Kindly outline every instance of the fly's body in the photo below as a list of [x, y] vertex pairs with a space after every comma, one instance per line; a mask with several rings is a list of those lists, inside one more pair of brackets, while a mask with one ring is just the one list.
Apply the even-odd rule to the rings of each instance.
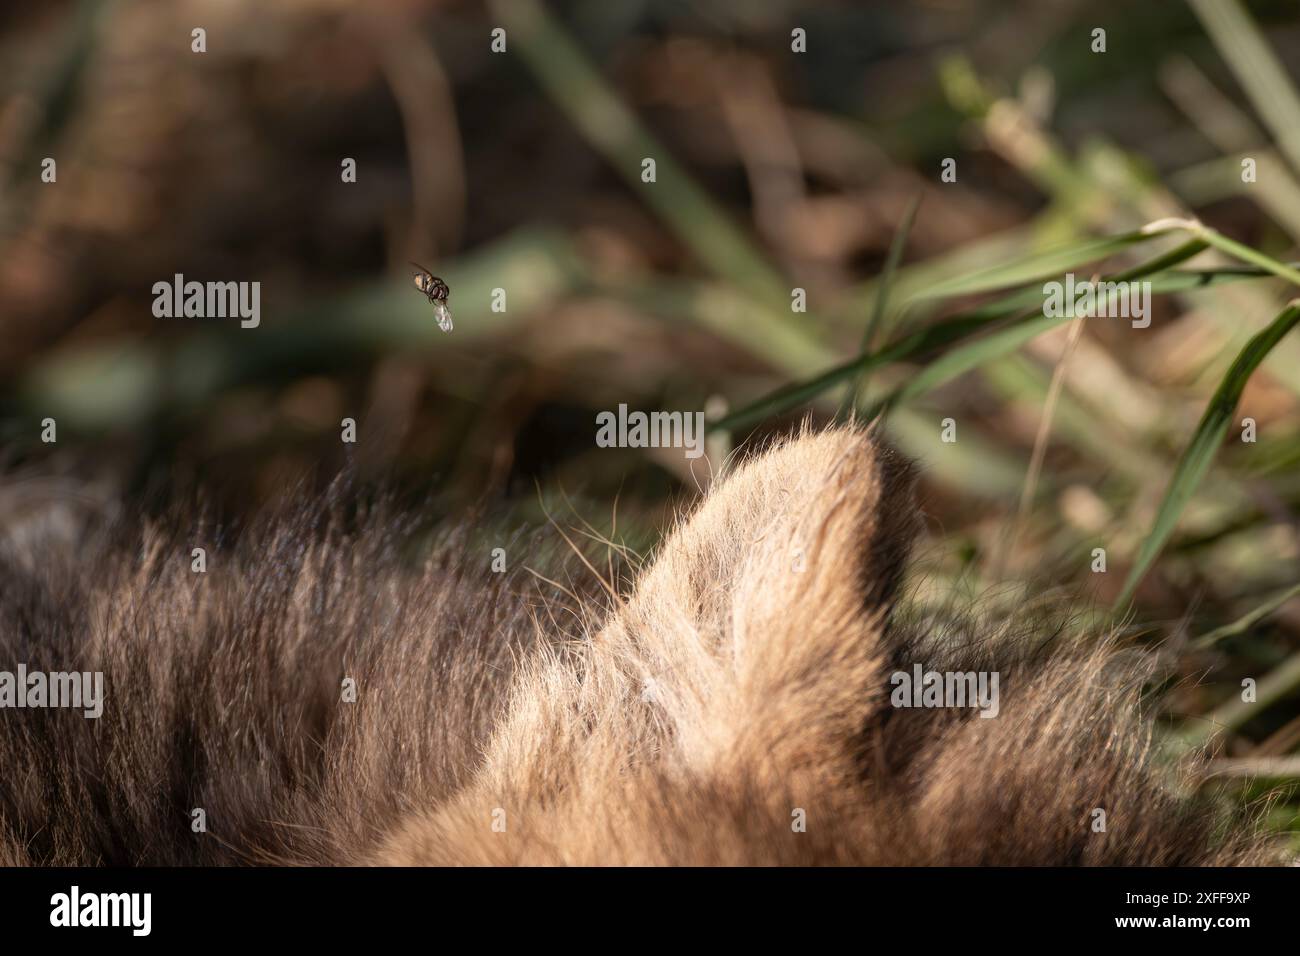
[[419, 271], [413, 277], [415, 287], [426, 296], [430, 304], [434, 307], [435, 319], [443, 332], [451, 332], [453, 328], [452, 316], [447, 302], [450, 292], [446, 282], [417, 263], [411, 262]]

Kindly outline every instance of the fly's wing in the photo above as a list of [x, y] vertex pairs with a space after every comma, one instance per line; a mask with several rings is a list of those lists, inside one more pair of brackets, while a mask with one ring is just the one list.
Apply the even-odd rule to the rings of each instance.
[[445, 299], [432, 299], [435, 317], [439, 327], [444, 332], [451, 332], [453, 328], [452, 316]]

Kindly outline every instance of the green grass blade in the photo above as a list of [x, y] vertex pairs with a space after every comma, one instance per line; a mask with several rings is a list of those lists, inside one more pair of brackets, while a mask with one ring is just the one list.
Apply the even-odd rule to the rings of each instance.
[[[723, 418], [712, 427], [739, 430], [757, 423], [769, 416], [783, 413], [816, 397], [824, 391], [851, 378], [860, 370], [872, 369], [916, 356], [970, 338], [1011, 313], [1009, 307], [1028, 301], [1041, 301], [1041, 290], [1031, 289], [994, 304], [915, 332], [874, 353], [850, 360], [806, 381], [784, 386]], [[972, 350], [964, 357], [959, 355], [944, 364], [938, 372], [928, 372], [935, 362], [921, 371], [924, 387], [903, 386], [907, 394], [893, 393], [880, 405], [892, 406], [907, 397], [913, 397], [991, 359], [1005, 355], [1065, 318], [1043, 319], [1041, 307], [1023, 313], [1007, 327], [961, 348]], [[1107, 277], [1108, 281], [1128, 280], [1161, 274], [1176, 275], [1166, 270], [1204, 250], [1206, 243], [1196, 238], [1135, 268]], [[1192, 278], [1178, 278], [1175, 284], [1182, 287], [1206, 282], [1199, 275]]]
[[1142, 232], [1162, 233], [1174, 230], [1184, 231], [1199, 240], [1235, 258], [1282, 278], [1295, 285], [1300, 286], [1300, 271], [1246, 245], [1230, 238], [1194, 219], [1168, 218], [1149, 223]]
[[1207, 243], [1234, 257], [1287, 280], [1293, 284], [1300, 286], [1300, 270], [1284, 264], [1239, 242], [1210, 229], [1205, 229], [1199, 233]]
[[966, 338], [986, 327], [992, 320], [983, 316], [964, 316], [914, 332], [877, 352], [837, 365], [808, 380], [783, 386], [713, 424], [711, 428], [738, 430], [757, 423], [770, 416], [786, 412], [816, 397], [825, 391], [851, 378], [860, 370], [881, 367]]
[[1244, 632], [1275, 611], [1293, 598], [1300, 596], [1300, 584], [1297, 584], [1272, 596], [1262, 604], [1233, 622], [1208, 632], [1192, 641], [1191, 647], [1198, 649], [1207, 649], [1221, 640]]
[[914, 298], [934, 299], [972, 294], [1019, 286], [1052, 279], [1090, 263], [1106, 258], [1131, 247], [1148, 241], [1170, 230], [1150, 231], [1139, 230], [1114, 236], [1095, 238], [1023, 257], [1013, 262], [932, 284]]
[[[919, 194], [908, 205], [892, 240], [885, 264], [879, 279], [879, 285], [870, 317], [864, 330], [858, 357], [859, 361], [870, 353], [885, 312], [892, 283], [897, 270], [921, 200]], [[865, 387], [868, 370], [860, 363], [841, 410], [841, 416], [856, 406]]]
[[1290, 304], [1263, 330], [1252, 338], [1240, 352], [1213, 395], [1164, 495], [1152, 527], [1143, 542], [1116, 606], [1123, 607], [1130, 602], [1139, 584], [1172, 532], [1195, 489], [1206, 473], [1228, 430], [1237, 405], [1246, 384], [1254, 371], [1277, 343], [1300, 322], [1300, 299]]
[[1190, 5], [1293, 167], [1300, 171], [1300, 98], [1278, 58], [1242, 5], [1236, 0], [1189, 0]]
[[[1045, 331], [1070, 320], [1071, 316], [1044, 316], [1040, 307], [1020, 316], [1013, 324], [954, 349], [928, 364], [883, 400], [869, 413], [868, 417], [921, 395], [989, 361], [1009, 355]], [[1105, 277], [1105, 281], [1132, 281], [1167, 269], [1200, 253], [1206, 246], [1202, 240], [1195, 238], [1148, 262], [1110, 277]]]

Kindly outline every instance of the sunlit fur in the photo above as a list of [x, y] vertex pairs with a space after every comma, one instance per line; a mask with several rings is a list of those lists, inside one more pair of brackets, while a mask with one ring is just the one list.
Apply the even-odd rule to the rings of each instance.
[[[191, 532], [144, 530], [33, 555], [30, 537], [11, 548], [0, 569], [0, 669], [104, 670], [108, 701], [98, 722], [64, 710], [0, 712], [0, 861], [7, 863], [706, 864], [1193, 864], [1264, 862], [1273, 858], [1245, 820], [1184, 792], [1186, 770], [1155, 761], [1141, 705], [1145, 659], [1100, 640], [968, 634], [962, 639], [891, 621], [891, 608], [918, 524], [910, 467], [855, 427], [799, 435], [748, 460], [676, 527], [624, 593], [599, 601], [573, 599], [517, 568], [547, 566], [537, 539], [511, 542], [512, 574], [491, 574], [489, 550], [454, 528], [419, 566], [402, 550], [410, 535], [389, 517], [320, 518], [312, 507], [227, 542], [211, 535], [207, 574], [190, 571]], [[888, 674], [917, 663], [936, 670], [997, 670], [1002, 678], [1000, 715], [984, 720], [968, 709], [893, 709]], [[343, 677], [357, 679], [357, 702], [340, 701]], [[205, 810], [207, 833], [191, 831], [192, 809]], [[1097, 808], [1106, 811], [1106, 832], [1094, 832]]]

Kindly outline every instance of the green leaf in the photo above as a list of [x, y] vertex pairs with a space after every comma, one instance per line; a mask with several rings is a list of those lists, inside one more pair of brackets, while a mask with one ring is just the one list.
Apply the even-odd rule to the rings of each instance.
[[1271, 350], [1300, 320], [1300, 302], [1293, 301], [1263, 330], [1252, 338], [1239, 353], [1212, 397], [1163, 497], [1152, 527], [1143, 542], [1116, 606], [1121, 607], [1128, 604], [1145, 574], [1171, 534], [1193, 493], [1208, 470], [1229, 428], [1238, 402], [1251, 375]]

